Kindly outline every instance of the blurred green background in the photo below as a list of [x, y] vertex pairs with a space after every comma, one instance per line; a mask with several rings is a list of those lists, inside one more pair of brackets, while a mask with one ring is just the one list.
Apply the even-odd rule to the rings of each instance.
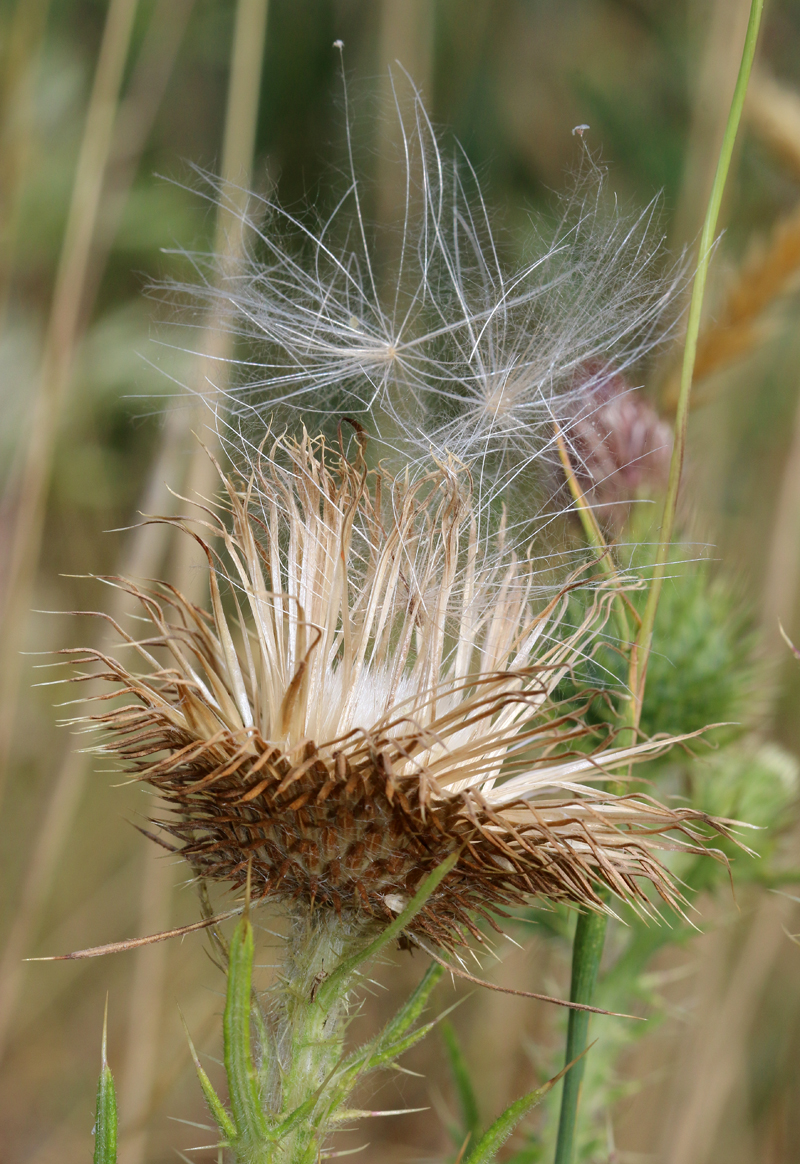
[[[190, 252], [209, 252], [219, 227], [194, 167], [220, 173], [236, 4], [228, 0], [128, 0], [120, 96], [108, 109], [110, 144], [82, 277], [61, 298], [74, 312], [68, 344], [51, 316], [89, 102], [112, 6], [104, 0], [1, 0], [0, 11], [0, 572], [13, 613], [14, 548], [37, 434], [51, 426], [54, 442], [37, 461], [46, 509], [21, 608], [6, 626], [7, 777], [2, 808], [0, 922], [6, 945], [0, 968], [0, 1160], [28, 1164], [89, 1159], [103, 1002], [109, 992], [109, 1048], [120, 1094], [124, 1164], [157, 1163], [208, 1139], [174, 1119], [205, 1122], [178, 1012], [180, 1004], [198, 1046], [217, 1054], [221, 979], [196, 937], [108, 959], [22, 966], [21, 957], [79, 948], [194, 921], [197, 904], [174, 867], [130, 826], [148, 813], [143, 792], [118, 788], [97, 760], [69, 759], [77, 740], [55, 722], [61, 715], [36, 655], [98, 635], [94, 623], [53, 612], [101, 608], [108, 600], [100, 583], [77, 576], [118, 571], [132, 544], [122, 528], [187, 484], [193, 441], [178, 387], [199, 380], [196, 340], [165, 329], [170, 308], [145, 291], [152, 280], [194, 278]], [[398, 60], [418, 84], [432, 119], [463, 144], [504, 234], [506, 254], [523, 253], [581, 161], [580, 123], [623, 206], [642, 206], [661, 193], [661, 225], [674, 253], [693, 246], [700, 229], [750, 5], [730, 0], [270, 0], [257, 112], [251, 187], [301, 215], [330, 210], [346, 163], [342, 87], [334, 39], [344, 40], [358, 167], [374, 179], [369, 216], [389, 221], [396, 201], [386, 163], [393, 153], [387, 67]], [[744, 717], [752, 755], [791, 790], [800, 746], [800, 673], [777, 629], [800, 639], [800, 337], [797, 290], [800, 267], [800, 2], [768, 0], [754, 80], [723, 210], [725, 232], [713, 263], [682, 507], [682, 526], [758, 629], [758, 666]], [[700, 898], [698, 928], [648, 961], [645, 988], [660, 1021], [615, 1059], [613, 1100], [584, 1159], [673, 1164], [787, 1164], [800, 1158], [800, 952], [790, 939], [799, 839], [790, 808], [772, 836], [770, 873]], [[562, 1016], [540, 1005], [485, 992], [469, 996], [453, 1018], [485, 1120], [547, 1072], [561, 1055]], [[351, 1143], [367, 1162], [454, 1158], [446, 1128], [457, 1101], [435, 1036], [407, 1064], [425, 1077], [391, 1079], [375, 1097], [375, 1107], [428, 1106], [423, 1113], [379, 1121]], [[568, 990], [568, 944], [540, 920], [498, 947], [497, 982], [561, 994]], [[417, 960], [398, 955], [356, 1024], [374, 1024], [422, 972]], [[678, 340], [649, 369], [647, 392], [669, 418]], [[60, 392], [42, 405], [43, 366], [69, 349]], [[528, 1159], [548, 1158], [532, 1124]], [[696, 617], [712, 621], [719, 606], [710, 601]]]

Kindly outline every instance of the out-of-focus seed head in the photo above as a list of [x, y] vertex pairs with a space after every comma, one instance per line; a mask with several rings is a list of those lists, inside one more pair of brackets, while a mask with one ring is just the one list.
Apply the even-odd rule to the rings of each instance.
[[666, 488], [672, 449], [672, 432], [646, 398], [639, 391], [634, 391], [619, 372], [607, 366], [589, 364], [580, 371], [571, 420], [567, 428], [572, 462], [581, 487], [599, 519], [617, 532], [625, 525], [631, 502], [640, 496], [661, 492]]

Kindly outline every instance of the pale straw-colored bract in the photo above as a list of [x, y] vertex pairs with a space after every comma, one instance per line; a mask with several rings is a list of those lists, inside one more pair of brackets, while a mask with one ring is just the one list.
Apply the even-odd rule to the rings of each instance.
[[207, 614], [166, 584], [154, 591], [131, 586], [152, 626], [146, 638], [129, 642], [125, 664], [95, 651], [79, 652], [128, 700], [89, 717], [88, 726], [104, 731], [98, 752], [117, 755], [132, 776], [156, 786], [173, 812], [162, 821], [199, 875], [243, 886], [250, 870], [255, 892], [289, 903], [333, 909], [369, 924], [400, 911], [426, 875], [456, 850], [460, 860], [414, 922], [414, 931], [447, 946], [475, 929], [473, 914], [539, 896], [600, 906], [599, 884], [647, 911], [646, 881], [678, 908], [681, 898], [654, 853], [665, 846], [697, 849], [707, 824], [724, 833], [726, 826], [690, 809], [668, 809], [635, 792], [615, 796], [606, 789], [611, 776], [633, 760], [660, 751], [664, 742], [646, 741], [618, 748], [604, 731], [593, 741], [577, 700], [558, 704], [558, 683], [593, 647], [615, 593], [601, 584], [580, 626], [563, 630], [568, 593], [534, 607], [530, 571], [502, 545], [502, 528], [489, 545], [478, 540], [469, 473], [451, 461], [414, 480], [367, 468], [364, 437], [359, 430], [355, 454], [327, 448], [323, 438], [275, 442], [246, 480], [224, 478], [225, 504], [197, 536], [208, 558], [212, 608]]

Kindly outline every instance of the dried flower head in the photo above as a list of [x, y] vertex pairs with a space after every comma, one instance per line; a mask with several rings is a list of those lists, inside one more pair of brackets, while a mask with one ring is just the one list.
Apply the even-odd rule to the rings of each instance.
[[[615, 793], [609, 781], [633, 760], [657, 752], [665, 741], [615, 743], [611, 728], [588, 728], [576, 699], [560, 706], [558, 684], [594, 651], [615, 594], [608, 584], [582, 576], [593, 592], [578, 626], [567, 626], [568, 595], [579, 575], [544, 588], [530, 549], [534, 514], [526, 471], [551, 441], [554, 429], [586, 425], [586, 368], [612, 401], [607, 368], [622, 376], [658, 341], [675, 283], [651, 234], [653, 207], [631, 218], [605, 207], [596, 166], [546, 245], [516, 271], [505, 271], [473, 171], [463, 159], [447, 165], [417, 94], [410, 120], [404, 121], [406, 211], [392, 284], [379, 279], [351, 154], [351, 184], [332, 217], [315, 230], [268, 203], [248, 262], [210, 278], [204, 294], [250, 347], [239, 382], [218, 403], [217, 420], [242, 475], [223, 478], [225, 503], [209, 509], [196, 537], [207, 558], [211, 610], [200, 609], [166, 582], [149, 591], [117, 580], [138, 598], [152, 627], [143, 640], [122, 633], [132, 661], [84, 651], [125, 701], [87, 719], [104, 733], [98, 751], [117, 755], [130, 775], [157, 788], [169, 810], [162, 823], [198, 875], [242, 887], [249, 869], [256, 892], [305, 909], [328, 909], [366, 925], [398, 915], [426, 875], [455, 852], [459, 859], [412, 924], [413, 933], [448, 947], [477, 931], [475, 917], [537, 896], [603, 908], [602, 885], [646, 912], [651, 889], [680, 909], [680, 894], [656, 855], [659, 847], [697, 847], [707, 826], [727, 828], [689, 809], [669, 809], [636, 792]], [[356, 435], [342, 436], [344, 416]]]
[[84, 721], [104, 734], [98, 752], [116, 755], [131, 775], [156, 787], [170, 811], [162, 822], [198, 875], [242, 886], [250, 864], [254, 892], [288, 903], [343, 912], [364, 926], [398, 914], [425, 875], [456, 850], [460, 859], [415, 921], [414, 932], [446, 947], [476, 931], [474, 916], [536, 896], [602, 906], [599, 885], [647, 910], [647, 883], [675, 907], [681, 898], [655, 853], [659, 847], [696, 846], [707, 818], [690, 809], [668, 809], [635, 792], [615, 796], [606, 787], [613, 771], [660, 746], [651, 742], [616, 748], [611, 737], [592, 739], [574, 708], [560, 708], [555, 695], [560, 679], [591, 650], [613, 594], [598, 582], [594, 603], [578, 627], [562, 626], [567, 595], [537, 601], [531, 565], [505, 546], [503, 523], [491, 534], [482, 533], [469, 472], [452, 459], [415, 476], [367, 468], [364, 433], [358, 430], [352, 455], [311, 438], [279, 441], [255, 462], [250, 478], [225, 479], [225, 510], [207, 518], [198, 540], [208, 558], [211, 610], [199, 609], [166, 583], [148, 591], [119, 581], [139, 598], [151, 628], [141, 640], [122, 635], [137, 666], [94, 651], [81, 652], [126, 699]]

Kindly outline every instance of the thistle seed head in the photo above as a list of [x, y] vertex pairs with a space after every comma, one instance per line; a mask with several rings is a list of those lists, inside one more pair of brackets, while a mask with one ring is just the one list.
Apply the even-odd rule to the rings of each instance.
[[593, 737], [575, 709], [558, 706], [559, 681], [592, 650], [614, 592], [594, 581], [594, 601], [579, 626], [565, 627], [566, 591], [547, 602], [537, 597], [530, 565], [505, 545], [502, 521], [491, 535], [478, 533], [482, 519], [469, 472], [452, 458], [415, 475], [368, 468], [361, 429], [353, 451], [331, 449], [322, 438], [277, 441], [255, 459], [250, 476], [223, 479], [225, 503], [206, 513], [195, 536], [207, 559], [211, 606], [202, 610], [164, 582], [149, 590], [115, 579], [138, 599], [150, 626], [141, 639], [121, 632], [124, 653], [75, 652], [123, 698], [81, 721], [102, 735], [97, 751], [116, 756], [130, 775], [157, 788], [166, 810], [161, 822], [198, 875], [242, 887], [251, 868], [253, 892], [301, 908], [334, 910], [365, 926], [395, 916], [432, 869], [457, 850], [459, 861], [413, 923], [412, 932], [448, 947], [477, 932], [475, 917], [537, 896], [603, 908], [598, 885], [647, 911], [649, 886], [676, 908], [681, 896], [657, 856], [658, 847], [698, 849], [706, 823], [727, 830], [691, 809], [669, 809], [634, 791], [615, 796], [606, 788], [613, 772], [662, 746], [649, 742], [617, 748], [611, 735]]
[[[498, 237], [468, 158], [457, 146], [450, 152], [436, 136], [417, 92], [408, 106], [397, 105], [403, 148], [396, 184], [406, 194], [403, 221], [374, 227], [364, 212], [374, 198], [351, 162], [346, 189], [327, 219], [289, 213], [272, 200], [252, 201], [258, 209], [249, 223], [250, 253], [237, 269], [218, 272], [213, 258], [207, 286], [172, 287], [178, 301], [205, 301], [237, 336], [243, 358], [220, 407], [258, 445], [269, 423], [298, 437], [304, 425], [334, 441], [336, 417], [353, 416], [373, 433], [384, 457], [396, 456], [395, 464], [425, 463], [433, 448], [442, 460], [451, 455], [470, 466], [484, 496], [521, 482], [528, 501], [531, 487], [524, 471], [554, 449], [553, 420], [566, 433], [585, 404], [581, 375], [589, 365], [611, 365], [633, 383], [643, 360], [671, 329], [675, 292], [683, 283], [683, 267], [666, 259], [655, 201], [640, 212], [626, 213], [607, 195], [605, 175], [586, 151], [581, 172], [550, 225], [533, 223], [524, 242]], [[390, 231], [399, 240], [391, 270], [377, 269], [383, 233]], [[200, 270], [209, 257], [194, 256]]]

